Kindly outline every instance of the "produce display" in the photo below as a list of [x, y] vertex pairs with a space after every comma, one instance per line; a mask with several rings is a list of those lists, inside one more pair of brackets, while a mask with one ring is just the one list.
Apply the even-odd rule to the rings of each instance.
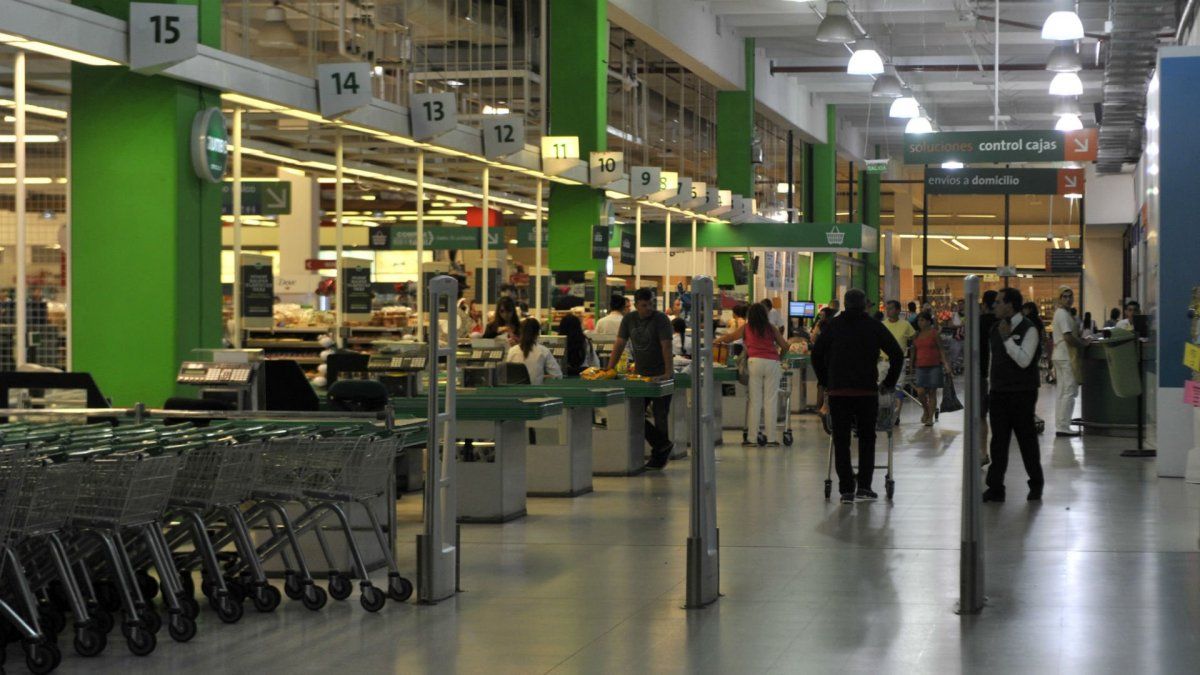
[[599, 380], [608, 380], [615, 379], [617, 375], [616, 370], [602, 369], [594, 367], [589, 367], [580, 374], [581, 379], [590, 381]]

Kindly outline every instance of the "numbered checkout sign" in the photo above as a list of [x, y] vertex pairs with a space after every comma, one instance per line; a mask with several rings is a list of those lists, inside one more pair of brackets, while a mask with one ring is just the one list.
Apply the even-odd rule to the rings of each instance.
[[630, 173], [630, 195], [635, 198], [645, 197], [659, 191], [659, 187], [661, 180], [661, 169], [657, 167], [640, 166], [642, 167], [633, 167]]
[[371, 100], [370, 65], [364, 62], [318, 64], [317, 69], [319, 109], [322, 117], [332, 117], [367, 105]]
[[621, 178], [624, 171], [624, 163], [623, 152], [591, 152], [589, 159], [589, 184], [594, 187], [601, 187], [609, 185]]
[[550, 175], [559, 175], [571, 169], [580, 164], [580, 155], [579, 138], [575, 136], [546, 136], [541, 139], [542, 166], [544, 172]]
[[525, 130], [524, 119], [523, 115], [510, 114], [506, 115], [488, 115], [484, 116], [482, 127], [482, 135], [484, 156], [488, 158], [496, 158], [514, 154], [524, 149], [525, 141]]
[[194, 5], [150, 3], [131, 3], [129, 19], [129, 42], [130, 70], [142, 73], [154, 73], [196, 56], [198, 37], [198, 8]]
[[431, 93], [413, 94], [410, 98], [410, 105], [409, 109], [411, 122], [412, 138], [419, 140], [428, 140], [455, 129], [458, 124], [456, 95], [450, 91], [443, 93]]

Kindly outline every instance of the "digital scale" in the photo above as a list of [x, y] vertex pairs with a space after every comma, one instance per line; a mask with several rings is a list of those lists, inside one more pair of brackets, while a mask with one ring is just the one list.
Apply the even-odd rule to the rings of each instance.
[[400, 356], [389, 354], [375, 354], [370, 357], [367, 368], [368, 372], [420, 371], [426, 368], [427, 362], [427, 357], [423, 355], [419, 356]]
[[200, 398], [233, 403], [237, 410], [260, 410], [265, 400], [264, 382], [261, 373], [264, 352], [260, 349], [213, 349], [209, 350], [196, 350], [211, 353], [211, 361], [193, 360], [182, 362], [176, 378], [176, 384], [200, 387]]

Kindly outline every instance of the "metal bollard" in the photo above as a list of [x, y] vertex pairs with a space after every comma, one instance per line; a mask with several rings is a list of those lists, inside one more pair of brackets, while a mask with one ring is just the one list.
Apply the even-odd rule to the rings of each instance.
[[694, 413], [690, 421], [694, 452], [692, 457], [690, 526], [687, 548], [686, 608], [703, 608], [719, 598], [719, 531], [716, 524], [715, 446], [712, 421], [714, 405], [712, 310], [714, 289], [713, 280], [706, 276], [694, 277], [691, 292], [693, 301], [691, 346], [693, 358], [691, 365], [693, 405]]
[[964, 280], [966, 310], [965, 327], [965, 352], [964, 447], [963, 458], [960, 566], [960, 597], [957, 610], [958, 614], [976, 614], [981, 612], [985, 603], [984, 588], [983, 535], [981, 519], [982, 481], [980, 468], [981, 458], [980, 445], [982, 441], [979, 415], [982, 403], [980, 368], [981, 361], [980, 342], [980, 278], [976, 275], [968, 275]]

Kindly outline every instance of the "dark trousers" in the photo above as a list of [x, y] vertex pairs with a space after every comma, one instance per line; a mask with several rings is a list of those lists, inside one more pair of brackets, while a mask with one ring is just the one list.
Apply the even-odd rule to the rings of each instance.
[[850, 455], [851, 428], [856, 427], [859, 443], [859, 469], [857, 477], [857, 488], [870, 489], [873, 476], [875, 456], [876, 425], [878, 410], [878, 396], [829, 396], [829, 402], [836, 470], [839, 481], [839, 493], [855, 492], [856, 482]]
[[646, 416], [644, 427], [645, 440], [651, 445], [652, 452], [657, 453], [664, 451], [670, 444], [669, 426], [671, 395], [652, 399], [644, 399], [649, 409]]
[[986, 483], [988, 488], [1001, 495], [1005, 493], [1004, 479], [1008, 464], [1011, 437], [1015, 434], [1025, 469], [1029, 477], [1030, 490], [1040, 492], [1044, 483], [1044, 477], [1040, 461], [1039, 443], [1035, 423], [1035, 410], [1038, 393], [1035, 389], [1027, 391], [1003, 392], [990, 391], [988, 410], [992, 436], [990, 444], [991, 463], [987, 472]]

